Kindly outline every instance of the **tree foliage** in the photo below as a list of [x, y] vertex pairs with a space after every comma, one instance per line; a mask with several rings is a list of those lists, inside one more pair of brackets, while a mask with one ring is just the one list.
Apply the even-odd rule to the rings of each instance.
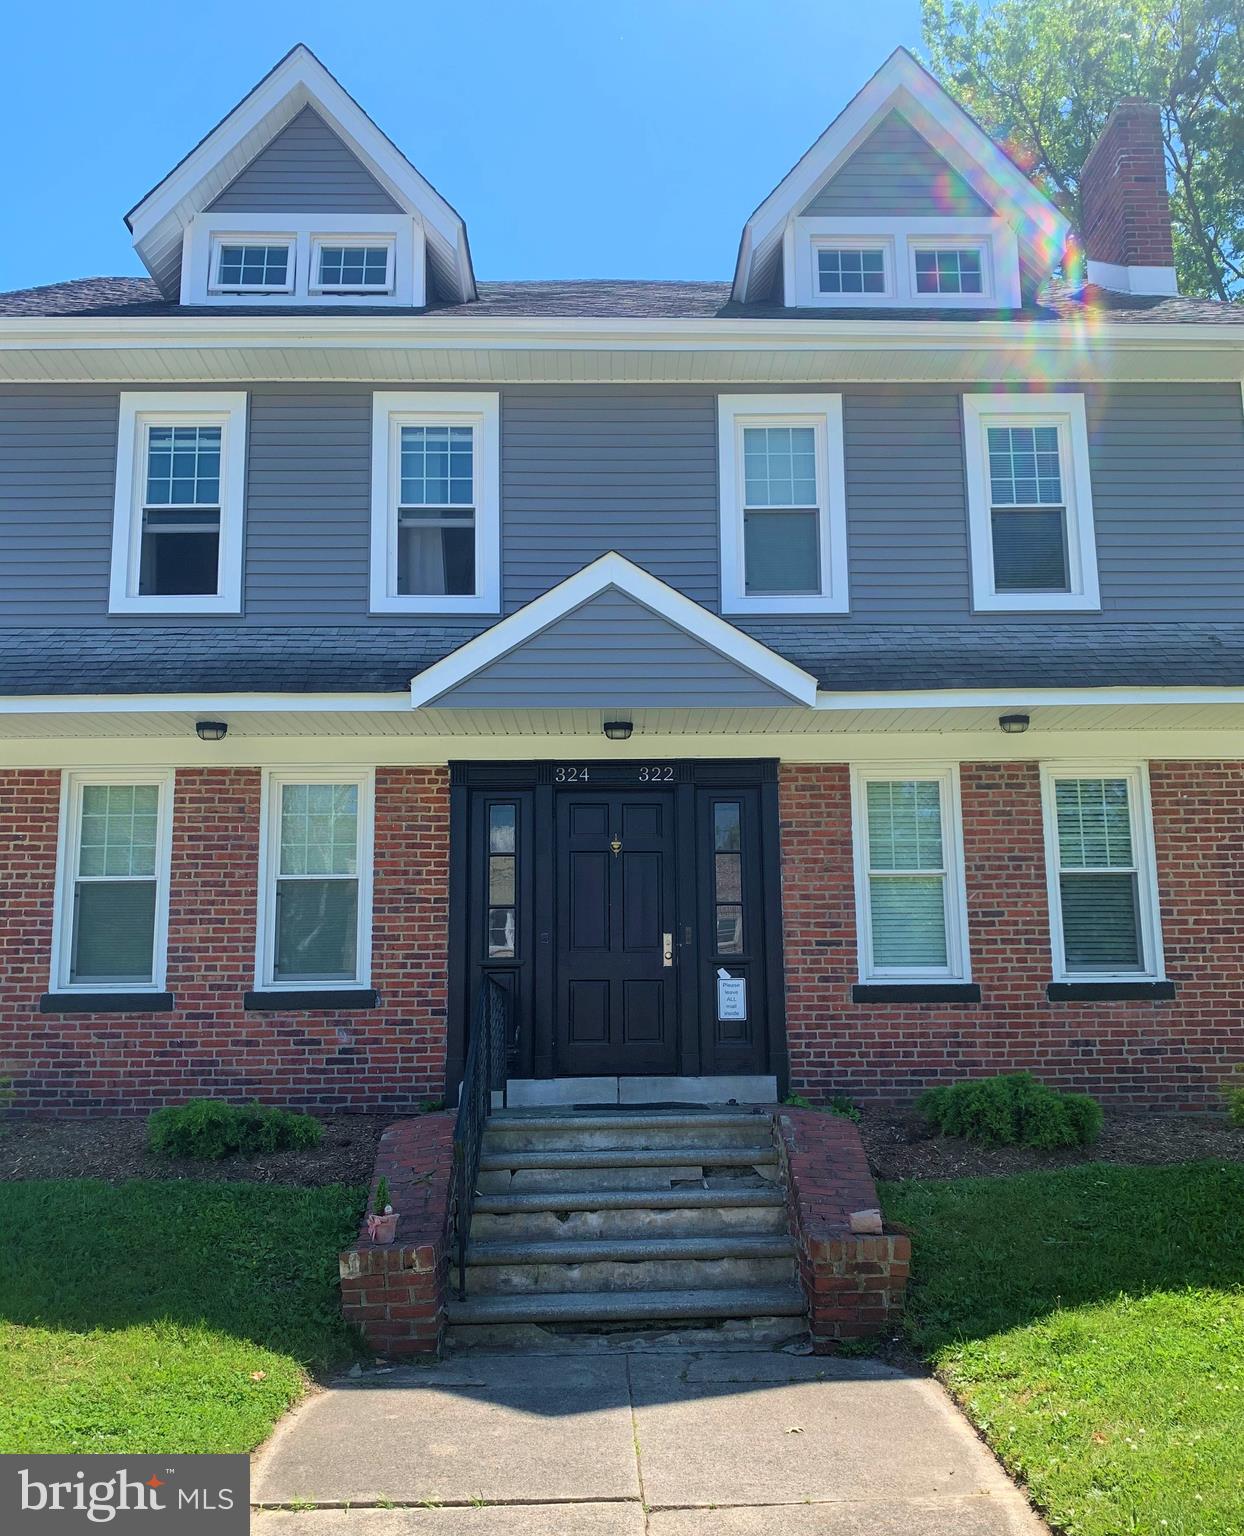
[[1244, 302], [1244, 0], [995, 0], [921, 0], [924, 41], [932, 70], [991, 134], [1006, 143], [1057, 204], [1079, 225], [1079, 173], [1113, 106], [1126, 96], [1140, 96], [1160, 106], [1170, 189], [1176, 265], [1183, 293]]

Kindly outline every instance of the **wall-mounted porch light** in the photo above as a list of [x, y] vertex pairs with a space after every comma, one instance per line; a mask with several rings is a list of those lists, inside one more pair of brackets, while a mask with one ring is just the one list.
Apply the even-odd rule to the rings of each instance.
[[629, 739], [634, 731], [633, 722], [626, 720], [605, 721], [602, 728], [606, 738], [612, 741], [624, 741]]
[[1001, 715], [998, 720], [998, 725], [1005, 734], [1022, 734], [1028, 730], [1030, 722], [1030, 716], [1025, 713], [1013, 713]]
[[195, 727], [196, 733], [200, 740], [214, 742], [222, 740], [227, 735], [228, 727], [227, 722], [207, 720], [196, 721]]

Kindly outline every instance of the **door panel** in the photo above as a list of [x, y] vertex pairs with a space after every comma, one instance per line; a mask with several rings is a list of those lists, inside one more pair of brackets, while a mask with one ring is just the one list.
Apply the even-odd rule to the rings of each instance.
[[659, 792], [573, 792], [558, 795], [556, 875], [557, 943], [557, 1072], [572, 1075], [674, 1072], [677, 1062], [676, 970], [665, 962], [665, 934], [675, 932], [675, 871], [672, 796]]

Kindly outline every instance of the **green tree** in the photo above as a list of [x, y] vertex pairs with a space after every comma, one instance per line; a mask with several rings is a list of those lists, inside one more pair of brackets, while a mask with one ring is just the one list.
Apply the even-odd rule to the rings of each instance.
[[1244, 302], [1244, 0], [995, 0], [921, 0], [924, 42], [932, 70], [991, 134], [1005, 142], [1058, 205], [1079, 225], [1079, 172], [1112, 107], [1126, 96], [1140, 96], [1160, 106], [1171, 200], [1176, 266], [1183, 293]]

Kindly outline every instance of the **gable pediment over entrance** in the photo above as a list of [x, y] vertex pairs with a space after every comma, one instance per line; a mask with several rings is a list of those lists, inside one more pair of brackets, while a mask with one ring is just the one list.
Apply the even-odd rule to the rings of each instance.
[[816, 680], [793, 664], [617, 554], [611, 552], [414, 678], [411, 702], [441, 708], [597, 708], [606, 709], [812, 706]]

